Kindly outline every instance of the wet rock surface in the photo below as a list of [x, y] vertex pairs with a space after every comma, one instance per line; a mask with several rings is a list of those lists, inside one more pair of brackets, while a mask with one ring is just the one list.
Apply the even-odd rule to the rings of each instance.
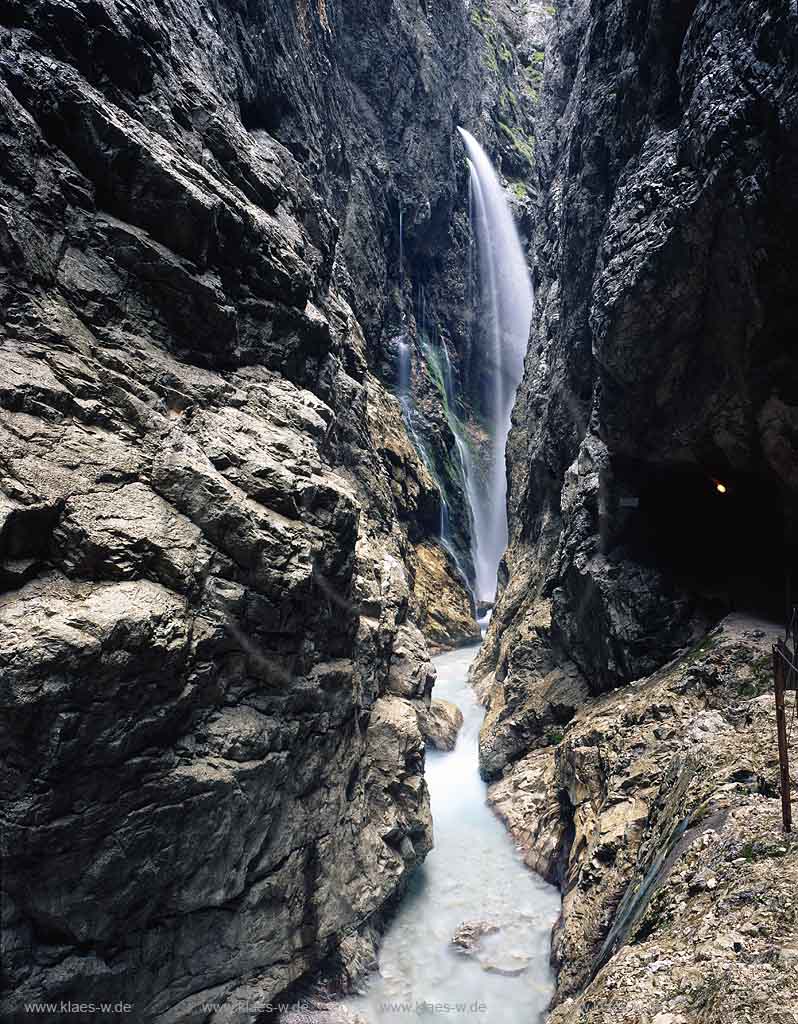
[[0, 7], [0, 683], [3, 770], [3, 1014], [11, 1019], [25, 1000], [128, 1001], [141, 1021], [256, 1019], [264, 1004], [331, 957], [355, 969], [362, 958], [345, 950], [372, 927], [431, 845], [431, 827], [417, 705], [425, 711], [434, 679], [425, 632], [439, 645], [466, 639], [468, 595], [448, 561], [431, 550], [440, 527], [439, 488], [408, 437], [384, 357], [403, 303], [395, 301], [398, 209], [406, 210], [406, 274], [424, 275], [434, 292], [452, 268], [461, 157], [451, 149], [456, 121], [478, 119], [487, 72], [471, 42], [476, 31], [459, 4], [374, 6], [351, 3], [231, 5], [183, 0], [169, 7], [11, 0]]
[[[98, 997], [135, 1003], [143, 1019], [186, 1020], [204, 1000], [234, 1005], [249, 990], [267, 997], [313, 966], [355, 921], [379, 908], [429, 848], [431, 827], [423, 774], [423, 743], [413, 711], [381, 692], [387, 688], [386, 646], [396, 634], [399, 611], [386, 603], [382, 622], [358, 615], [354, 593], [372, 565], [390, 558], [390, 532], [359, 554], [361, 501], [318, 452], [334, 412], [314, 396], [260, 368], [221, 374], [181, 366], [152, 345], [105, 347], [100, 360], [66, 334], [51, 360], [18, 348], [15, 394], [32, 412], [2, 411], [4, 487], [14, 497], [14, 545], [37, 564], [35, 577], [0, 596], [4, 771], [4, 950], [10, 1014], [24, 999], [76, 997], [89, 988]], [[54, 404], [55, 383], [34, 398], [24, 379], [40, 380], [57, 365], [58, 396], [74, 402], [88, 379], [98, 394], [96, 415], [66, 417]], [[158, 394], [164, 379], [191, 404], [192, 414], [171, 415]], [[42, 507], [56, 510], [49, 518], [24, 513]]]
[[532, 954], [525, 948], [523, 930], [517, 921], [504, 922], [500, 924], [480, 920], [465, 923], [456, 929], [451, 942], [462, 955], [472, 957], [477, 961], [481, 969], [487, 973], [507, 977], [518, 977], [523, 974], [530, 968], [533, 958]]
[[452, 944], [465, 953], [470, 954], [475, 952], [479, 946], [484, 936], [494, 934], [500, 930], [498, 925], [484, 920], [465, 922], [459, 926], [452, 937]]
[[[798, 403], [797, 364], [786, 327], [794, 315], [798, 212], [788, 182], [798, 164], [797, 20], [788, 6], [708, 0], [679, 4], [559, 3], [546, 49], [546, 78], [537, 123], [536, 316], [508, 448], [510, 535], [496, 608], [471, 677], [488, 707], [479, 748], [492, 806], [515, 835], [527, 863], [564, 889], [563, 918], [553, 942], [560, 987], [553, 1022], [700, 1022], [789, 1019], [794, 981], [779, 974], [783, 947], [793, 944], [791, 845], [781, 840], [769, 650], [785, 614], [785, 580], [796, 561], [795, 435], [787, 427]], [[783, 851], [771, 891], [764, 892], [750, 842]], [[719, 936], [751, 930], [760, 904], [766, 924], [748, 961], [746, 947]]]
[[416, 706], [419, 727], [427, 742], [436, 749], [442, 751], [450, 751], [454, 749], [459, 731], [463, 723], [463, 713], [456, 705], [448, 701], [432, 698], [429, 708]]
[[[490, 667], [490, 652], [479, 656], [473, 676], [475, 689], [488, 708], [480, 737], [480, 771], [484, 778], [491, 780], [500, 775], [503, 769], [532, 748], [546, 746], [561, 736], [562, 728], [590, 693], [584, 677], [570, 660], [551, 649], [551, 605], [540, 600], [530, 612], [517, 622], [508, 637], [492, 633], [488, 641], [499, 654], [502, 664], [502, 673], [494, 673]], [[507, 592], [515, 585], [511, 579]]]
[[677, 5], [607, 3], [560, 3], [546, 53], [546, 81], [536, 125], [541, 202], [537, 208], [536, 318], [508, 450], [511, 534], [505, 582], [476, 674], [496, 673], [506, 688], [536, 687], [541, 669], [511, 662], [543, 600], [550, 611], [550, 646], [579, 670], [594, 694], [650, 672], [731, 610], [783, 616], [784, 566], [796, 560], [794, 467], [798, 457], [788, 425], [798, 402], [796, 367], [787, 326], [794, 316], [797, 212], [790, 182], [798, 161], [796, 20], [785, 5], [704, 0]]
[[414, 549], [416, 556], [413, 595], [417, 610], [416, 616], [432, 650], [479, 642], [480, 632], [475, 619], [474, 610], [468, 594], [464, 592], [461, 580], [446, 553], [439, 545], [421, 544]]

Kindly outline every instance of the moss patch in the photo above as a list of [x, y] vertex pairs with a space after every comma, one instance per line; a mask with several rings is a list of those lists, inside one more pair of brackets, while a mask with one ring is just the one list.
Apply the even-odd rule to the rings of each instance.
[[534, 139], [520, 132], [516, 132], [503, 121], [499, 120], [498, 125], [499, 127], [519, 154], [532, 166], [534, 165], [535, 156], [534, 149]]

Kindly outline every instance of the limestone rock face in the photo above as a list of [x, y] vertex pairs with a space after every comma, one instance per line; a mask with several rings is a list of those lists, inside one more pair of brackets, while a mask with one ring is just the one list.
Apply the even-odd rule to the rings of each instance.
[[[543, 747], [557, 739], [563, 726], [588, 696], [589, 690], [583, 676], [572, 662], [553, 650], [551, 644], [551, 614], [548, 602], [541, 600], [516, 626], [507, 637], [492, 632], [487, 639], [488, 651], [480, 651], [474, 670], [474, 686], [487, 707], [480, 735], [479, 761], [481, 775], [488, 780], [498, 778], [504, 767], [535, 747]], [[502, 669], [494, 674], [490, 667], [490, 650], [500, 652]]]
[[511, 537], [503, 589], [478, 671], [536, 686], [540, 671], [510, 662], [542, 600], [549, 606], [551, 643], [578, 668], [594, 694], [646, 674], [732, 609], [783, 617], [784, 566], [796, 562], [795, 411], [798, 406], [798, 371], [789, 336], [795, 309], [798, 209], [790, 182], [798, 165], [798, 78], [794, 56], [798, 24], [789, 4], [705, 0], [647, 5], [568, 0], [558, 6], [546, 53], [546, 83], [536, 125], [541, 202], [537, 208], [536, 317], [509, 445]]
[[562, 885], [569, 843], [568, 822], [559, 796], [556, 764], [553, 746], [547, 746], [533, 751], [513, 764], [499, 781], [492, 784], [488, 790], [488, 803], [510, 832], [528, 867], [552, 884]]
[[392, 652], [388, 681], [388, 688], [391, 693], [406, 698], [417, 698], [429, 703], [436, 676], [435, 668], [425, 659], [426, 648], [425, 639], [416, 625], [406, 622], [399, 627]]
[[417, 706], [418, 723], [422, 734], [428, 742], [437, 750], [450, 751], [454, 749], [459, 731], [463, 723], [463, 713], [455, 704], [441, 699], [433, 698], [428, 708]]
[[[354, 966], [361, 932], [371, 930], [432, 842], [417, 699], [429, 698], [434, 675], [423, 629], [439, 644], [465, 635], [468, 594], [446, 560], [429, 553], [441, 526], [439, 489], [407, 433], [385, 359], [404, 306], [397, 285], [424, 278], [434, 292], [454, 267], [464, 169], [452, 146], [457, 121], [477, 121], [486, 73], [463, 5], [321, 3], [234, 4], [186, 0], [167, 5], [8, 0], [0, 9], [0, 690], [4, 1019], [29, 1000], [131, 1002], [137, 1021], [255, 1020], [268, 1000], [328, 959]], [[397, 266], [399, 208], [405, 211], [405, 263]]]
[[[414, 714], [378, 695], [387, 684], [382, 653], [398, 627], [360, 617], [353, 597], [362, 561], [357, 552], [362, 505], [355, 492], [326, 465], [319, 448], [336, 414], [316, 397], [261, 368], [220, 373], [186, 367], [146, 340], [96, 351], [76, 321], [49, 358], [22, 343], [14, 352], [15, 396], [30, 411], [2, 410], [3, 484], [10, 506], [4, 538], [11, 565], [26, 560], [31, 578], [0, 596], [0, 652], [3, 719], [4, 964], [14, 988], [5, 1001], [10, 1012], [23, 999], [78, 997], [81, 990], [137, 1004], [142, 1019], [184, 1021], [205, 998], [224, 1004], [249, 986], [264, 996], [280, 990], [324, 955], [354, 923], [378, 909], [430, 846], [430, 820], [423, 774], [423, 743]], [[187, 409], [173, 415], [160, 394], [163, 387], [180, 394]], [[86, 386], [98, 396], [93, 412], [78, 410]], [[376, 551], [390, 547], [390, 534], [370, 541]], [[414, 653], [429, 672], [421, 643]]]
[[446, 553], [440, 546], [426, 543], [417, 545], [415, 549], [415, 568], [413, 588], [413, 602], [416, 609], [416, 618], [431, 646], [444, 648], [480, 641], [480, 632], [475, 619], [475, 611], [468, 594], [463, 591], [462, 582], [457, 576]]
[[564, 888], [563, 914], [555, 931], [554, 956], [559, 978], [555, 1023], [600, 1024], [623, 1018], [654, 1021], [658, 1012], [689, 1021], [756, 1019], [775, 1023], [785, 1002], [795, 998], [795, 981], [783, 975], [784, 951], [798, 944], [794, 898], [798, 861], [782, 832], [770, 650], [780, 631], [768, 623], [733, 615], [699, 644], [651, 676], [584, 704], [567, 727], [560, 744], [533, 752], [512, 765], [490, 789], [489, 800], [508, 825], [528, 864]]
[[[795, 411], [798, 406], [798, 366], [790, 336], [798, 261], [798, 207], [791, 183], [798, 165], [798, 19], [790, 4], [696, 0], [680, 3], [558, 2], [545, 56], [545, 83], [536, 128], [538, 178], [534, 194], [536, 314], [508, 447], [510, 534], [497, 605], [472, 677], [488, 707], [479, 746], [492, 804], [516, 837], [528, 864], [564, 888], [563, 918], [553, 945], [559, 985], [555, 1024], [639, 1021], [781, 1020], [795, 984], [780, 976], [781, 944], [794, 945], [793, 866], [780, 834], [771, 697], [765, 696], [774, 621], [783, 621], [785, 577], [796, 563]], [[777, 857], [772, 890], [766, 891], [762, 863]]]

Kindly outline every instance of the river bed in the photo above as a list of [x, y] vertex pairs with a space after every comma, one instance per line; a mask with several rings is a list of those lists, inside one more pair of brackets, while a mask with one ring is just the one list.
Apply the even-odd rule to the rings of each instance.
[[[431, 796], [435, 846], [413, 878], [380, 948], [379, 972], [372, 977], [365, 995], [349, 1001], [349, 1006], [371, 1024], [421, 1018], [504, 1024], [539, 1024], [555, 987], [549, 960], [551, 930], [560, 910], [560, 893], [526, 868], [507, 832], [486, 803], [486, 786], [478, 774], [478, 736], [484, 713], [467, 681], [468, 669], [479, 647], [473, 647], [443, 654], [434, 660], [439, 674], [433, 695], [459, 705], [465, 719], [454, 752], [426, 751], [426, 776]], [[463, 923], [480, 921], [498, 929], [482, 937], [474, 953], [467, 954], [451, 944], [454, 933]]]

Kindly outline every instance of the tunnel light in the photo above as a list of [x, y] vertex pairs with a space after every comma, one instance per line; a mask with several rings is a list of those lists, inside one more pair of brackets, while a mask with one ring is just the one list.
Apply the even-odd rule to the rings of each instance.
[[726, 485], [721, 482], [715, 481], [715, 487], [716, 491], [720, 494], [727, 494], [727, 489]]

